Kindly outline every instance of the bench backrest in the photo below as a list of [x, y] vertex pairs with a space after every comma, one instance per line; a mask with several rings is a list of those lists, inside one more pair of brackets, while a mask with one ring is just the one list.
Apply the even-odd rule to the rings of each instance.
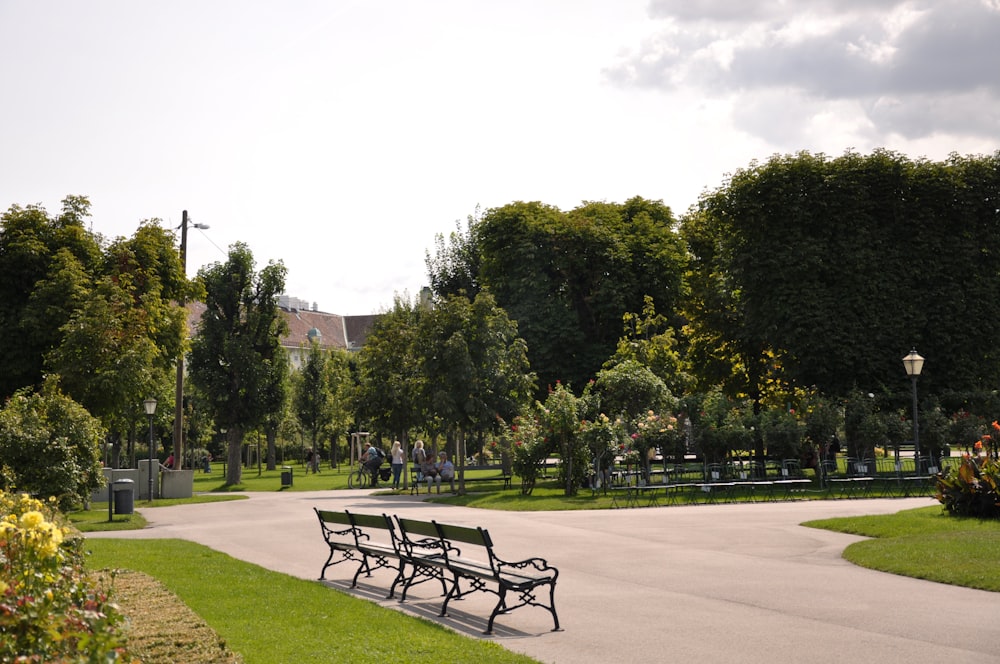
[[440, 535], [433, 523], [424, 521], [397, 517], [397, 521], [404, 537], [408, 538], [412, 535], [422, 538], [439, 538]]
[[439, 523], [435, 521], [433, 524], [437, 527], [439, 535], [444, 539], [456, 542], [460, 542], [490, 548], [492, 547], [492, 542], [487, 531], [481, 528], [474, 528], [470, 527]]
[[345, 510], [345, 513], [348, 517], [352, 525], [362, 530], [369, 529], [391, 530], [391, 525], [384, 514], [380, 515], [353, 513]]
[[[488, 566], [494, 576], [499, 575], [499, 565], [493, 551], [493, 544], [488, 531], [480, 527], [470, 527], [434, 522], [442, 539], [454, 548], [445, 550], [446, 564], [450, 564], [450, 558], [461, 554], [464, 559], [478, 559], [481, 564]], [[470, 552], [467, 545], [481, 548], [477, 551]]]
[[401, 553], [405, 555], [425, 557], [439, 557], [446, 548], [434, 523], [419, 520], [402, 518], [397, 516], [396, 520], [399, 530], [398, 542], [402, 549]]
[[349, 517], [345, 512], [340, 512], [325, 510], [321, 510], [314, 508], [322, 525], [331, 524], [343, 525], [349, 527], [352, 525]]
[[356, 536], [359, 548], [366, 549], [370, 547], [391, 548], [398, 553], [400, 552], [400, 544], [397, 540], [396, 534], [390, 518], [384, 514], [369, 514], [353, 513], [345, 510]]

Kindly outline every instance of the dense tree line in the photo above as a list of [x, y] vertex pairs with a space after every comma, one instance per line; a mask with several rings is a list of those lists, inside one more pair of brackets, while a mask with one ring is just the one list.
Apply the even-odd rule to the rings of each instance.
[[726, 384], [732, 393], [758, 393], [774, 385], [813, 387], [830, 396], [846, 396], [854, 386], [873, 392], [908, 392], [900, 360], [912, 347], [928, 358], [920, 384], [926, 394], [963, 393], [967, 395], [995, 389], [1000, 378], [1000, 348], [997, 328], [989, 324], [1000, 312], [1000, 254], [995, 247], [1000, 225], [1000, 153], [989, 157], [952, 157], [943, 162], [915, 161], [884, 150], [864, 156], [849, 152], [836, 159], [806, 153], [777, 157], [736, 172], [724, 186], [706, 195], [683, 221], [682, 232], [692, 256], [688, 285], [692, 294], [684, 308], [690, 345], [689, 362], [703, 385]]
[[[0, 392], [5, 400], [24, 388], [69, 396], [98, 418], [116, 448], [143, 420], [140, 402], [151, 393], [170, 403], [171, 367], [185, 344], [183, 301], [203, 296], [207, 309], [191, 354], [193, 421], [209, 430], [227, 430], [230, 483], [238, 483], [242, 437], [250, 429], [267, 432], [272, 466], [275, 435], [290, 422], [317, 447], [360, 425], [406, 441], [411, 431], [446, 435], [463, 458], [465, 440], [482, 441], [524, 415], [525, 404], [553, 400], [549, 415], [535, 422], [576, 459], [568, 423], [554, 420], [555, 406], [592, 421], [592, 455], [601, 456], [618, 414], [633, 423], [666, 421], [667, 413], [643, 413], [643, 407], [684, 410], [699, 429], [700, 452], [715, 458], [737, 448], [792, 453], [800, 436], [828, 437], [838, 429], [867, 446], [904, 439], [908, 384], [900, 360], [914, 346], [928, 359], [920, 382], [927, 444], [939, 450], [950, 436], [972, 441], [972, 425], [952, 414], [1000, 415], [995, 390], [1000, 374], [997, 332], [991, 323], [1000, 311], [1000, 265], [995, 243], [1000, 223], [1000, 154], [917, 161], [881, 149], [865, 156], [783, 155], [738, 170], [678, 220], [664, 203], [635, 197], [623, 203], [586, 202], [566, 212], [540, 202], [518, 202], [477, 213], [448, 237], [439, 236], [426, 258], [432, 297], [413, 304], [402, 298], [378, 319], [361, 354], [349, 358], [311, 348], [304, 368], [289, 381], [275, 297], [284, 289], [284, 267], [278, 262], [257, 272], [248, 246], [234, 245], [225, 263], [207, 266], [192, 283], [182, 273], [174, 236], [153, 220], [141, 224], [133, 237], [108, 240], [86, 229], [87, 199], [70, 196], [56, 217], [35, 206], [10, 208], [0, 219]], [[629, 399], [648, 388], [656, 404]], [[805, 415], [763, 413], [799, 407]]]

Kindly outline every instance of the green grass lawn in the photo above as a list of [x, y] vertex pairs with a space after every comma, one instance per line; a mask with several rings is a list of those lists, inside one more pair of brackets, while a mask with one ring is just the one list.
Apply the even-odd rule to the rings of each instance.
[[154, 576], [210, 625], [230, 649], [241, 654], [247, 664], [300, 664], [338, 662], [476, 662], [482, 664], [525, 664], [537, 661], [506, 650], [494, 642], [465, 637], [433, 622], [409, 616], [348, 595], [320, 584], [264, 569], [197, 544], [179, 540], [87, 539], [89, 569], [125, 567]]
[[950, 516], [939, 505], [892, 514], [828, 519], [807, 522], [803, 525], [874, 538], [849, 545], [844, 553], [844, 558], [855, 564], [876, 570], [965, 587], [1000, 592], [1000, 521]]

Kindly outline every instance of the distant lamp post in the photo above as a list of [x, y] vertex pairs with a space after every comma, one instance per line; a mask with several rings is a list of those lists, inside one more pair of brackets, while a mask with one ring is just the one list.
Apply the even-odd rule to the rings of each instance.
[[919, 433], [918, 414], [917, 380], [921, 373], [925, 358], [919, 355], [914, 348], [902, 359], [907, 375], [911, 377], [912, 385], [913, 436], [914, 444], [915, 469], [918, 474], [921, 472], [920, 463]]
[[[174, 423], [173, 454], [175, 461], [175, 469], [183, 469], [183, 390], [185, 367], [184, 353], [183, 348], [177, 361]], [[183, 276], [187, 278], [186, 269], [187, 231], [189, 223], [188, 213], [185, 209], [182, 213], [180, 252], [181, 263]], [[196, 229], [209, 229], [208, 224], [194, 223], [190, 225]], [[184, 308], [185, 300], [182, 294], [179, 303]], [[186, 316], [185, 312], [185, 332], [187, 331]]]
[[155, 414], [157, 406], [157, 400], [154, 398], [149, 398], [143, 401], [144, 410], [148, 417], [149, 425], [149, 457], [148, 480], [149, 499], [151, 503], [153, 499], [153, 481], [154, 467], [153, 462], [154, 458], [153, 447], [153, 417]]

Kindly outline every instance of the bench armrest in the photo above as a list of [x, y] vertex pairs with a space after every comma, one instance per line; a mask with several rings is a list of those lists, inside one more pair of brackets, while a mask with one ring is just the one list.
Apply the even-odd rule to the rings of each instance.
[[498, 565], [498, 571], [503, 572], [504, 568], [523, 569], [530, 567], [541, 572], [554, 572], [553, 579], [558, 575], [558, 570], [554, 567], [548, 564], [547, 560], [540, 558], [535, 557], [520, 561], [506, 561], [496, 558]]

